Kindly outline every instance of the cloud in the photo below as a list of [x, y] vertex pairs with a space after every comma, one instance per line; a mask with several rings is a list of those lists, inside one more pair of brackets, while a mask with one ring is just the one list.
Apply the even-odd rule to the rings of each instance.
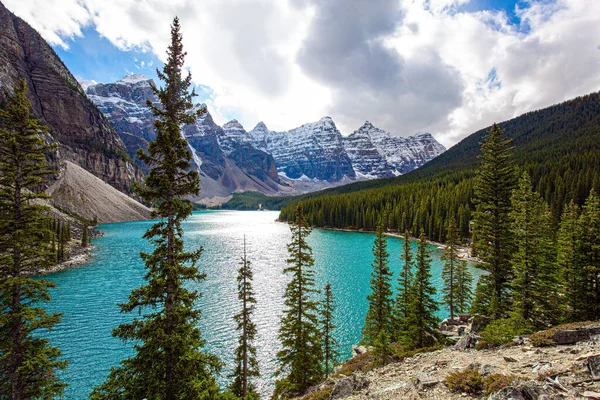
[[[334, 96], [331, 112], [335, 120], [341, 122], [343, 126], [359, 126], [367, 118], [385, 129], [401, 134], [410, 134], [426, 126], [431, 126], [445, 118], [447, 114], [460, 105], [463, 83], [457, 71], [443, 62], [433, 47], [429, 46], [423, 48], [408, 60], [401, 56], [398, 51], [389, 44], [397, 30], [401, 27], [404, 13], [399, 2], [392, 0], [366, 0], [354, 1], [351, 7], [345, 7], [346, 0], [314, 1], [316, 12], [308, 33], [298, 54], [298, 62], [307, 74], [332, 89]], [[411, 28], [418, 29], [414, 23]]]
[[5, 0], [6, 6], [31, 24], [52, 44], [66, 48], [91, 27], [122, 51], [151, 52], [164, 61], [169, 38], [169, 25], [174, 15], [180, 16], [188, 66], [197, 85], [204, 85], [208, 105], [218, 122], [235, 117], [248, 128], [263, 119], [271, 129], [288, 129], [327, 115], [333, 117], [341, 131], [348, 135], [367, 119], [395, 134], [406, 135], [428, 130], [446, 145], [451, 145], [475, 130], [526, 112], [600, 89], [600, 2], [589, 0], [532, 0], [512, 10], [475, 9], [473, 0], [357, 0], [350, 3], [340, 0], [173, 0], [169, 2], [158, 0]]

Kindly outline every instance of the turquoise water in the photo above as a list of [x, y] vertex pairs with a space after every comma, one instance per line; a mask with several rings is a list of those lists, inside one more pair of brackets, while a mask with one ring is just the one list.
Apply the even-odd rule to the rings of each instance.
[[[246, 235], [248, 254], [253, 266], [257, 306], [254, 318], [258, 331], [257, 350], [262, 377], [256, 383], [262, 394], [269, 394], [274, 385], [273, 374], [277, 368], [276, 355], [279, 348], [277, 336], [282, 307], [282, 298], [288, 278], [283, 273], [290, 234], [287, 224], [274, 222], [278, 215], [274, 212], [203, 211], [194, 213], [184, 224], [186, 245], [190, 248], [205, 247], [199, 265], [202, 272], [207, 273], [207, 279], [197, 285], [204, 294], [197, 304], [203, 311], [201, 324], [207, 350], [218, 356], [230, 366], [237, 340], [233, 316], [238, 310], [236, 279], [244, 235]], [[61, 323], [48, 334], [53, 344], [62, 348], [64, 358], [71, 361], [61, 377], [70, 385], [65, 392], [65, 399], [85, 399], [95, 385], [102, 383], [111, 367], [130, 354], [130, 347], [111, 336], [111, 330], [120, 323], [131, 319], [130, 315], [120, 313], [116, 303], [125, 301], [131, 290], [142, 283], [144, 268], [138, 252], [152, 250], [147, 242], [140, 238], [152, 222], [143, 221], [100, 225], [105, 236], [94, 241], [96, 247], [91, 264], [45, 276], [57, 284], [57, 288], [53, 289], [50, 310], [64, 313]], [[351, 355], [351, 346], [359, 341], [361, 327], [366, 313], [372, 257], [373, 234], [314, 230], [309, 239], [315, 258], [316, 281], [320, 288], [330, 281], [337, 300], [336, 320], [338, 327], [336, 333], [344, 359]], [[402, 265], [399, 259], [402, 239], [388, 238], [388, 249], [391, 255], [390, 265], [396, 273]], [[441, 251], [432, 245], [434, 262], [432, 268], [434, 282], [438, 288], [441, 284]], [[231, 371], [225, 368], [220, 379], [222, 387], [228, 383], [227, 376]]]

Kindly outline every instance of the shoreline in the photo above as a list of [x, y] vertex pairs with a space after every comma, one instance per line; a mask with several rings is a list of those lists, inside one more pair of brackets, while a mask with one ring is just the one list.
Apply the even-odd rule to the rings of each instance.
[[45, 269], [40, 270], [35, 276], [41, 276], [79, 267], [88, 264], [93, 256], [92, 252], [95, 248], [95, 246], [91, 244], [83, 248], [80, 244], [71, 249], [71, 257], [70, 259], [57, 264]]
[[[478, 258], [470, 256], [470, 249], [468, 246], [464, 246], [458, 245], [457, 248], [458, 249], [457, 253], [459, 259], [468, 261], [477, 264], [483, 262]], [[313, 229], [320, 229], [325, 230], [342, 232], [363, 233], [375, 233], [375, 231], [359, 230], [344, 228], [319, 227]], [[404, 235], [392, 232], [384, 232], [385, 236], [404, 239]], [[446, 245], [442, 243], [432, 241], [427, 239], [427, 243], [431, 244], [435, 246], [440, 249], [444, 249]], [[420, 239], [411, 235], [409, 238], [410, 241], [417, 241]]]

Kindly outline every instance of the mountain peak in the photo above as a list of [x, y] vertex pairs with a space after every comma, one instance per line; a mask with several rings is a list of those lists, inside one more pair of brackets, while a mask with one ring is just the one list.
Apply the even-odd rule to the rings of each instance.
[[253, 129], [252, 131], [268, 131], [268, 129], [266, 125], [263, 121], [259, 121]]
[[223, 129], [228, 130], [244, 130], [244, 127], [235, 119], [230, 120], [230, 121], [223, 125]]
[[129, 74], [124, 77], [120, 80], [117, 82], [121, 83], [134, 84], [142, 82], [151, 81], [151, 79], [141, 74]]

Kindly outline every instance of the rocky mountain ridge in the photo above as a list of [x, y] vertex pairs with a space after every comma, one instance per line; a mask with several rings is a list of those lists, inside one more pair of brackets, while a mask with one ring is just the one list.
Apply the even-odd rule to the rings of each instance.
[[28, 98], [32, 104], [33, 112], [50, 130], [49, 140], [58, 143], [59, 147], [53, 161], [70, 160], [121, 191], [129, 193], [133, 182], [143, 178], [141, 171], [130, 163], [124, 144], [107, 119], [86, 96], [81, 86], [53, 50], [38, 33], [25, 22], [8, 10], [0, 2], [0, 92], [11, 91], [14, 84], [20, 79], [25, 78], [29, 89]]
[[[279, 132], [269, 130], [263, 122], [258, 123], [251, 131], [247, 131], [237, 120], [231, 120], [221, 127], [214, 122], [212, 115], [208, 112], [198, 118], [195, 123], [183, 128], [183, 134], [187, 138], [194, 156], [194, 162], [201, 175], [201, 198], [196, 200], [212, 205], [223, 201], [234, 192], [249, 191], [258, 191], [268, 195], [293, 195], [349, 183], [357, 180], [381, 178], [400, 175], [420, 166], [439, 155], [445, 150], [430, 134], [418, 134], [409, 138], [396, 137], [367, 123], [349, 137], [343, 137], [330, 116], [290, 130]], [[156, 101], [150, 87], [152, 80], [141, 75], [129, 75], [114, 83], [102, 84], [88, 84], [86, 93], [111, 122], [134, 159], [137, 148], [147, 146], [147, 142], [155, 137], [152, 114], [146, 104], [146, 100]]]
[[[68, 187], [74, 181], [66, 176], [67, 171], [78, 170], [79, 182], [99, 182], [108, 187], [104, 192], [118, 192], [112, 196], [117, 200], [112, 205], [130, 204], [111, 221], [145, 218], [150, 213], [140, 213], [134, 210], [148, 210], [133, 199], [124, 195], [132, 193], [132, 183], [143, 180], [144, 174], [131, 160], [125, 145], [111, 124], [86, 95], [82, 87], [54, 51], [32, 27], [11, 12], [0, 2], [0, 102], [5, 92], [12, 92], [14, 84], [21, 79], [26, 79], [29, 99], [33, 113], [49, 130], [46, 140], [59, 146], [48, 156], [48, 160], [59, 173], [48, 186], [59, 184], [64, 191], [80, 194], [81, 198], [69, 196], [52, 196], [51, 203], [62, 210], [74, 213], [82, 208], [81, 199], [93, 197], [94, 188], [88, 186]], [[101, 214], [97, 219], [103, 223], [109, 221]], [[83, 210], [88, 212], [87, 205], [83, 205]]]

